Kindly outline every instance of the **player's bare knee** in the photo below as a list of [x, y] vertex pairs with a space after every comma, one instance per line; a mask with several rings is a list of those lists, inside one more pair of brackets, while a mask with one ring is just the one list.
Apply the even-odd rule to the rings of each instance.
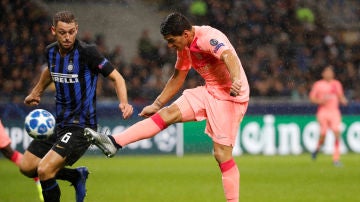
[[214, 156], [217, 162], [220, 163], [224, 162], [232, 158], [232, 155], [227, 152], [227, 151], [222, 148], [217, 148], [219, 149], [215, 149], [214, 152]]
[[224, 157], [224, 153], [220, 150], [214, 150], [214, 155], [213, 153], [215, 160], [219, 163], [221, 163], [221, 159]]
[[55, 175], [53, 171], [48, 163], [43, 163], [41, 161], [37, 169], [37, 171], [38, 175], [41, 180], [53, 178]]
[[30, 167], [26, 165], [23, 163], [22, 162], [19, 166], [19, 170], [23, 175], [28, 177], [31, 178], [35, 177], [37, 176], [37, 172], [36, 170], [38, 169]]
[[37, 177], [38, 176], [36, 172], [29, 171], [23, 170], [20, 169], [20, 172], [25, 176], [31, 178]]
[[232, 147], [219, 144], [215, 143], [214, 144], [214, 156], [217, 162], [220, 163], [230, 160], [232, 157]]
[[171, 106], [164, 108], [159, 112], [160, 115], [168, 125], [175, 123], [180, 122], [182, 118], [181, 115], [181, 113], [179, 109], [176, 105], [171, 105]]

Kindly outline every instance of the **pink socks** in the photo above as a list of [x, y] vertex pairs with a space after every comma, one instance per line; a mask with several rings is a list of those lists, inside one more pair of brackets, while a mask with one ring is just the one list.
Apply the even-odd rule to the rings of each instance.
[[158, 113], [157, 113], [152, 116], [151, 117], [138, 122], [119, 134], [117, 134], [113, 135], [113, 137], [118, 144], [122, 147], [139, 140], [150, 138], [154, 136], [162, 130], [166, 128], [168, 126]]
[[18, 166], [20, 165], [21, 159], [23, 155], [19, 152], [18, 151], [14, 151], [13, 155], [12, 155], [10, 160], [16, 164]]
[[221, 172], [222, 172], [222, 181], [225, 195], [227, 202], [237, 202], [239, 201], [239, 197], [240, 175], [238, 168], [234, 160], [235, 159], [232, 159], [225, 162], [219, 164]]
[[333, 160], [334, 162], [339, 161], [340, 157], [340, 151], [339, 147], [340, 145], [339, 138], [336, 138], [334, 148], [333, 156]]

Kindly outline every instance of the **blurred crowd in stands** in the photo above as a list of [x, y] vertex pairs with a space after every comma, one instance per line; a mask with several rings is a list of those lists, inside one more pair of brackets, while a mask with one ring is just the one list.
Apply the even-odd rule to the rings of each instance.
[[[324, 65], [329, 63], [334, 65], [337, 77], [343, 84], [347, 98], [360, 101], [360, 85], [356, 84], [360, 77], [360, 40], [353, 40], [345, 34], [344, 30], [327, 29], [318, 12], [295, 0], [254, 0], [250, 1], [228, 0], [209, 0], [177, 1], [159, 0], [159, 12], [179, 11], [187, 15], [195, 25], [210, 25], [217, 28], [225, 33], [233, 44], [239, 56], [246, 71], [251, 87], [251, 96], [272, 98], [285, 97], [292, 100], [305, 100], [309, 90], [314, 81], [320, 78], [320, 70]], [[0, 95], [14, 102], [21, 102], [32, 86], [35, 78], [39, 75], [46, 62], [43, 54], [46, 46], [55, 40], [50, 33], [51, 17], [46, 11], [35, 3], [24, 0], [1, 0], [0, 13], [1, 17], [0, 28]], [[101, 34], [97, 34], [85, 32], [79, 38], [89, 43], [96, 43], [99, 49], [118, 69], [127, 81], [129, 98], [132, 102], [143, 103], [153, 100], [162, 89], [173, 70], [176, 55], [173, 50], [168, 49], [164, 42], [155, 42], [150, 39], [148, 32], [145, 27], [138, 41], [138, 54], [128, 62], [123, 57], [121, 44], [110, 48], [106, 47], [106, 37]], [[98, 90], [99, 100], [114, 97], [114, 91], [111, 83], [101, 80], [100, 85], [103, 90]], [[203, 83], [195, 71], [191, 71], [185, 84], [184, 88], [190, 88]], [[327, 6], [343, 6], [343, 4], [334, 5]]]

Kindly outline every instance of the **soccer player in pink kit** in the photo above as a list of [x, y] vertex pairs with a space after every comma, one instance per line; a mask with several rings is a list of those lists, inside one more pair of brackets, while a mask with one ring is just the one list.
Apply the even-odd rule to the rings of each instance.
[[309, 96], [311, 102], [318, 105], [318, 108], [316, 116], [320, 126], [320, 137], [317, 146], [316, 150], [312, 154], [312, 158], [315, 159], [320, 149], [324, 142], [326, 133], [328, 129], [331, 129], [335, 135], [335, 140], [333, 156], [333, 162], [335, 166], [340, 166], [340, 153], [339, 146], [341, 135], [340, 127], [341, 123], [341, 113], [339, 109], [339, 103], [346, 105], [348, 101], [344, 95], [343, 88], [341, 84], [338, 80], [334, 79], [334, 71], [332, 66], [328, 65], [323, 69], [322, 74], [322, 79], [314, 83]]
[[[233, 47], [225, 35], [218, 30], [209, 26], [192, 26], [184, 15], [177, 13], [172, 13], [165, 18], [160, 27], [161, 32], [169, 47], [177, 49], [177, 59], [174, 73], [168, 81], [163, 90], [153, 103], [143, 109], [139, 115], [148, 118], [135, 124], [119, 134], [108, 136], [98, 133], [90, 129], [85, 129], [85, 135], [109, 157], [113, 156], [118, 149], [133, 142], [147, 138], [151, 138], [171, 124], [181, 122], [207, 120], [205, 131], [212, 139], [215, 158], [219, 165], [222, 175], [222, 180], [225, 196], [228, 202], [234, 202], [239, 200], [239, 182], [240, 176], [238, 168], [232, 155], [233, 148], [240, 123], [247, 109], [249, 98], [249, 87], [247, 79], [239, 58]], [[182, 95], [173, 103], [166, 107], [162, 107], [180, 90], [191, 67], [195, 69], [205, 80], [205, 85], [185, 90]]]
[[[0, 121], [0, 150], [1, 152], [6, 158], [10, 160], [19, 167], [23, 154], [18, 151], [11, 148], [11, 140], [6, 132], [1, 120]], [[40, 178], [37, 177], [33, 178], [36, 184], [37, 189], [39, 193], [39, 197], [40, 201], [44, 201], [42, 193], [42, 190], [39, 179]]]

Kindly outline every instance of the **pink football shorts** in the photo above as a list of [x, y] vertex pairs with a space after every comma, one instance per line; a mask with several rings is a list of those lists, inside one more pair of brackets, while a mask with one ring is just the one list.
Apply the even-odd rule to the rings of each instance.
[[341, 119], [341, 114], [339, 110], [330, 110], [332, 111], [324, 110], [320, 110], [317, 114], [317, 119], [319, 123], [320, 127], [320, 134], [322, 135], [326, 135], [326, 131], [329, 129], [330, 129], [334, 132], [338, 132], [340, 131]]
[[224, 100], [220, 100], [215, 98], [210, 94], [208, 92], [204, 86], [199, 87], [185, 90], [182, 96], [177, 99], [175, 103], [179, 108], [182, 114], [182, 122], [193, 121], [200, 121], [206, 119], [206, 124], [205, 133], [209, 135], [212, 139], [216, 143], [228, 146], [234, 146], [236, 138], [237, 133], [239, 129], [240, 123], [244, 116], [248, 106], [248, 102], [240, 103]]

